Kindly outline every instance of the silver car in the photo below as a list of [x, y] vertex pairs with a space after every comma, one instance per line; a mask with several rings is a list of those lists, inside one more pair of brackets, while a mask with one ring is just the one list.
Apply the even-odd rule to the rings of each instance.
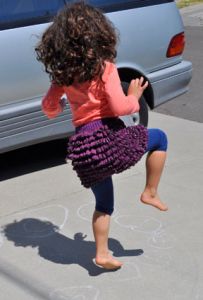
[[[41, 34], [49, 25], [57, 11], [62, 8], [67, 0], [0, 0], [0, 153], [1, 153], [32, 144], [65, 137], [71, 135], [74, 129], [71, 120], [72, 116], [68, 103], [64, 112], [55, 119], [50, 120], [41, 112], [41, 104], [42, 98], [49, 86], [49, 78], [43, 70], [43, 66], [36, 60], [35, 47]], [[148, 120], [148, 107], [151, 109], [187, 91], [192, 74], [192, 63], [181, 59], [184, 46], [184, 28], [179, 12], [174, 1], [154, 0], [90, 0], [89, 3], [101, 8], [107, 15], [119, 31], [120, 39], [118, 47], [117, 65], [124, 90], [132, 78], [143, 76], [148, 80], [150, 84], [141, 101], [141, 108], [139, 114], [125, 117], [126, 123], [138, 122], [147, 126]]]

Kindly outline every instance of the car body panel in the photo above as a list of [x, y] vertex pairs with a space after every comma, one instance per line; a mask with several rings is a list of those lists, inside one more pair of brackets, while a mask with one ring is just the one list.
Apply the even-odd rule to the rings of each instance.
[[[28, 145], [71, 135], [74, 130], [71, 119], [72, 117], [68, 103], [65, 111], [54, 120], [48, 120], [41, 110], [41, 101], [49, 86], [49, 80], [48, 76], [44, 71], [44, 67], [36, 60], [35, 47], [41, 35], [50, 23], [41, 24], [2, 30], [0, 30], [0, 37], [1, 44], [0, 53], [0, 153]], [[188, 84], [192, 76], [192, 63], [183, 61], [181, 55], [170, 58], [166, 57], [167, 48], [172, 37], [177, 34], [184, 31], [183, 24], [175, 2], [169, 0], [169, 3], [158, 4], [112, 12], [108, 12], [107, 15], [119, 32], [118, 54], [116, 63], [119, 70], [124, 68], [132, 72], [132, 79], [134, 75], [143, 75], [150, 83], [152, 93], [146, 96], [146, 100], [152, 108], [184, 92], [188, 89]], [[125, 117], [127, 123], [131, 123], [130, 117]]]

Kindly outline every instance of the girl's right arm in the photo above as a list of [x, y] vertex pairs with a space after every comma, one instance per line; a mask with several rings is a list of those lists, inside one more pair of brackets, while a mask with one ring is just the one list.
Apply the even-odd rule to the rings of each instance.
[[57, 83], [52, 83], [47, 93], [44, 97], [42, 101], [42, 108], [43, 112], [47, 115], [47, 117], [51, 119], [56, 117], [57, 115], [63, 111], [64, 106], [62, 103], [61, 98], [64, 93], [63, 87], [56, 84]]
[[105, 83], [105, 89], [109, 103], [111, 109], [114, 114], [118, 116], [127, 115], [134, 113], [139, 111], [140, 108], [139, 103], [139, 99], [141, 98], [143, 91], [147, 88], [148, 84], [148, 82], [146, 82], [143, 86], [143, 82], [144, 80], [142, 77], [139, 79], [132, 80], [129, 86], [128, 93], [127, 97], [123, 91], [120, 80], [118, 72], [116, 67], [114, 64], [107, 62], [105, 71], [104, 72], [103, 80]]

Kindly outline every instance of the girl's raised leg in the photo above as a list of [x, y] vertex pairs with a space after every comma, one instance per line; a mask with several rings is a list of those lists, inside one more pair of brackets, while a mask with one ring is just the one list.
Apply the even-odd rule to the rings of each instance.
[[148, 129], [148, 144], [146, 152], [148, 152], [146, 160], [146, 183], [145, 188], [140, 198], [143, 203], [151, 205], [163, 211], [165, 211], [169, 208], [163, 203], [161, 201], [158, 194], [158, 187], [163, 169], [165, 164], [167, 147], [168, 144], [167, 137], [164, 131], [156, 128], [151, 128], [153, 129]]
[[161, 201], [157, 192], [159, 183], [164, 166], [166, 158], [166, 151], [152, 151], [154, 152], [149, 152], [146, 159], [146, 185], [144, 190], [142, 194], [141, 195], [141, 200], [143, 203], [151, 205], [163, 211], [169, 210], [168, 209], [168, 207], [163, 203]]

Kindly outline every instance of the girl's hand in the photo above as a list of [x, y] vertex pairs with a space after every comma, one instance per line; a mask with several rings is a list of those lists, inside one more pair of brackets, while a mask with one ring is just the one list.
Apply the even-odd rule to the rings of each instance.
[[141, 97], [144, 91], [148, 86], [148, 81], [146, 81], [143, 85], [144, 79], [142, 76], [140, 79], [137, 78], [131, 81], [128, 89], [128, 95], [133, 95], [137, 97], [138, 99], [138, 101]]
[[62, 97], [59, 102], [61, 107], [62, 111], [65, 109], [66, 103], [66, 101], [67, 103], [66, 98]]

